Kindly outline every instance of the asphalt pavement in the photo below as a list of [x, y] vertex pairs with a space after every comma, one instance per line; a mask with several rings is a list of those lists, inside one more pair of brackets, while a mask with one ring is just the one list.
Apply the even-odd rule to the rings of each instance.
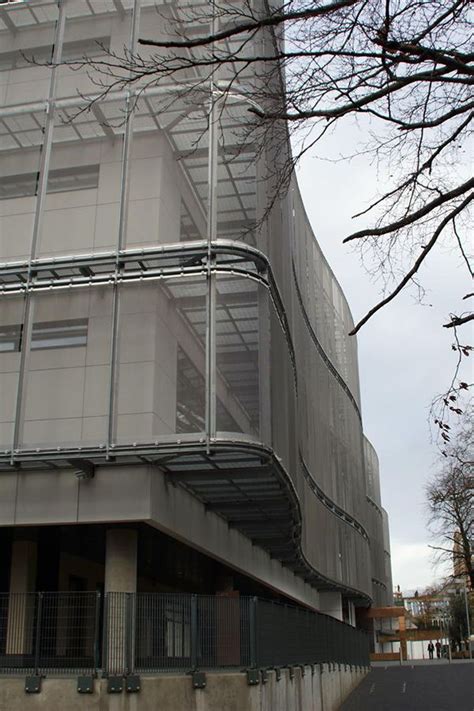
[[406, 662], [402, 665], [382, 665], [373, 667], [371, 671], [341, 707], [340, 711], [474, 711], [474, 662], [454, 661], [450, 664], [444, 661], [435, 661], [413, 664]]

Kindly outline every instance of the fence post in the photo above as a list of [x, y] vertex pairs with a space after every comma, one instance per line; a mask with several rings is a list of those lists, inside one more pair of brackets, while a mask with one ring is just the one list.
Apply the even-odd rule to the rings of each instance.
[[250, 668], [257, 668], [257, 631], [256, 627], [257, 623], [257, 605], [258, 601], [257, 597], [253, 597], [250, 601], [249, 618], [249, 623], [250, 661]]
[[125, 674], [131, 674], [134, 670], [134, 651], [135, 629], [135, 607], [134, 605], [135, 593], [126, 593], [125, 610], [125, 651], [124, 658]]
[[35, 675], [39, 675], [40, 657], [41, 631], [42, 620], [43, 602], [43, 593], [38, 591], [38, 602], [36, 622], [35, 648], [34, 651], [34, 671]]
[[198, 601], [197, 597], [194, 593], [191, 598], [191, 620], [190, 618], [191, 626], [191, 663], [192, 671], [195, 671], [197, 669], [198, 661], [198, 611], [197, 607]]
[[110, 593], [105, 592], [103, 602], [103, 613], [102, 636], [102, 677], [108, 677], [109, 673], [110, 659], [110, 646], [111, 642], [110, 637], [110, 626], [109, 622], [110, 612]]
[[100, 618], [101, 598], [101, 594], [98, 590], [96, 593], [95, 617], [94, 622], [94, 643], [93, 656], [94, 674], [97, 675], [99, 667], [100, 661], [99, 657], [100, 655]]

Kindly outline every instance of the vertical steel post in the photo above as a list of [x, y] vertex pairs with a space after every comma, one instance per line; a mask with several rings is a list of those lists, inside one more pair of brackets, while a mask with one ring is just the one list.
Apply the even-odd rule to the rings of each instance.
[[[217, 100], [214, 95], [214, 77], [211, 77], [209, 88], [208, 140], [208, 199], [207, 222], [207, 238], [208, 242], [207, 263], [208, 296], [207, 309], [206, 340], [206, 434], [207, 449], [209, 454], [210, 440], [215, 437], [216, 429], [216, 312], [216, 285], [213, 270], [215, 260], [212, 253], [212, 244], [217, 237], [217, 168], [218, 138], [217, 127], [218, 107]], [[214, 9], [211, 25], [211, 34], [215, 34], [217, 23]]]
[[30, 259], [30, 271], [31, 269], [31, 260], [36, 258], [41, 229], [44, 210], [44, 204], [46, 197], [54, 127], [56, 90], [58, 66], [61, 61], [66, 18], [66, 0], [58, 0], [59, 14], [56, 28], [54, 49], [52, 60], [52, 67], [49, 91], [49, 97], [46, 106], [46, 114], [45, 131], [39, 169], [39, 177], [33, 229], [32, 244]]
[[110, 644], [109, 633], [109, 616], [110, 612], [109, 605], [109, 593], [105, 592], [103, 600], [103, 615], [102, 638], [102, 676], [107, 678], [109, 669], [109, 648]]
[[96, 593], [95, 605], [94, 626], [94, 640], [93, 657], [94, 675], [97, 675], [100, 662], [100, 619], [101, 599], [101, 594], [98, 590]]
[[463, 586], [465, 606], [466, 617], [467, 633], [468, 643], [469, 659], [472, 660], [471, 635], [470, 616], [469, 611], [469, 607], [467, 593], [467, 585], [463, 581]]
[[43, 593], [38, 591], [38, 601], [36, 621], [35, 647], [34, 650], [34, 671], [35, 675], [39, 675], [40, 657], [41, 633], [42, 620], [43, 606]]
[[198, 632], [199, 634], [198, 625], [198, 611], [197, 607], [198, 601], [197, 597], [194, 593], [191, 598], [191, 627], [190, 631], [191, 637], [191, 665], [192, 671], [196, 671], [198, 664]]
[[114, 412], [115, 408], [116, 392], [118, 380], [117, 354], [119, 330], [119, 287], [117, 281], [117, 268], [116, 271], [112, 294], [112, 316], [111, 333], [110, 356], [109, 385], [108, 424], [106, 450], [106, 456], [109, 460], [111, 448], [113, 447], [115, 436], [115, 416]]
[[[108, 425], [106, 450], [109, 459], [115, 433], [114, 429], [115, 421], [115, 408], [118, 380], [117, 347], [119, 332], [119, 291], [118, 280], [120, 269], [120, 251], [125, 248], [128, 217], [130, 170], [130, 157], [133, 138], [133, 128], [135, 93], [128, 91], [126, 101], [126, 107], [125, 128], [122, 151], [122, 157], [120, 191], [119, 223], [117, 239], [117, 248], [113, 292], [112, 327], [110, 357], [109, 386]], [[135, 0], [132, 12], [132, 21], [129, 42], [130, 51], [133, 55], [136, 51], [139, 31], [141, 0]]]
[[249, 625], [250, 667], [253, 668], [257, 667], [258, 654], [257, 645], [257, 609], [258, 601], [257, 597], [252, 597], [250, 601], [249, 616]]
[[125, 606], [125, 636], [124, 673], [128, 674], [132, 673], [133, 666], [132, 655], [133, 632], [132, 609], [133, 598], [132, 600], [133, 593], [126, 593]]
[[23, 399], [24, 382], [29, 353], [33, 316], [33, 307], [29, 290], [32, 277], [32, 261], [37, 257], [37, 249], [40, 236], [46, 196], [53, 137], [55, 110], [55, 99], [58, 65], [61, 61], [66, 17], [66, 0], [58, 0], [59, 11], [55, 34], [51, 76], [48, 97], [45, 107], [45, 122], [44, 135], [38, 170], [39, 175], [30, 253], [23, 314], [23, 330], [22, 334], [18, 381], [16, 397], [15, 417], [11, 457], [11, 461], [13, 465], [15, 451], [19, 445]]

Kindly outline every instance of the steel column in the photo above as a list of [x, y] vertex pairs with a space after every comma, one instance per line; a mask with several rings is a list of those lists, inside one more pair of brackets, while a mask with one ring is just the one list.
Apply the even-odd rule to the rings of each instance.
[[[58, 0], [59, 14], [56, 27], [54, 48], [52, 60], [53, 65], [51, 75], [48, 100], [45, 106], [46, 113], [44, 138], [40, 158], [38, 187], [28, 269], [28, 283], [32, 278], [32, 262], [36, 257], [37, 250], [41, 229], [46, 196], [53, 137], [55, 111], [54, 106], [56, 88], [58, 65], [61, 60], [66, 18], [66, 0]], [[15, 451], [19, 446], [23, 401], [24, 382], [29, 356], [34, 313], [32, 295], [25, 293], [25, 304], [24, 304], [19, 372], [16, 399], [15, 416], [11, 460], [13, 465]]]

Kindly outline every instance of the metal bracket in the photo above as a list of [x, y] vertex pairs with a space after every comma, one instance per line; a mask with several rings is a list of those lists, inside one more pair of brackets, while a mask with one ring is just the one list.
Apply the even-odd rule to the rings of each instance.
[[76, 477], [81, 480], [88, 480], [93, 478], [95, 474], [95, 465], [89, 461], [84, 459], [68, 459], [67, 462], [77, 470], [74, 473]]
[[192, 684], [194, 689], [204, 689], [206, 686], [206, 676], [204, 672], [197, 671], [193, 671], [195, 672], [192, 672]]
[[137, 675], [128, 675], [126, 678], [126, 691], [129, 693], [137, 693], [141, 690], [141, 686], [140, 677]]
[[281, 669], [278, 667], [276, 667], [275, 670], [275, 677], [276, 681], [280, 681], [281, 677]]
[[26, 677], [25, 684], [25, 692], [30, 694], [31, 693], [40, 693], [41, 689], [41, 677], [37, 675], [31, 676]]
[[289, 666], [289, 676], [290, 680], [293, 680], [295, 675], [295, 670], [293, 666]]
[[119, 676], [110, 676], [107, 680], [107, 693], [122, 693], [123, 689], [123, 677]]
[[261, 680], [262, 684], [265, 684], [267, 682], [268, 678], [268, 673], [266, 669], [261, 669]]
[[260, 682], [260, 674], [258, 669], [251, 669], [247, 670], [247, 681], [248, 685], [258, 685]]
[[90, 675], [86, 676], [79, 676], [77, 680], [77, 692], [84, 694], [92, 694], [94, 690], [94, 677]]

